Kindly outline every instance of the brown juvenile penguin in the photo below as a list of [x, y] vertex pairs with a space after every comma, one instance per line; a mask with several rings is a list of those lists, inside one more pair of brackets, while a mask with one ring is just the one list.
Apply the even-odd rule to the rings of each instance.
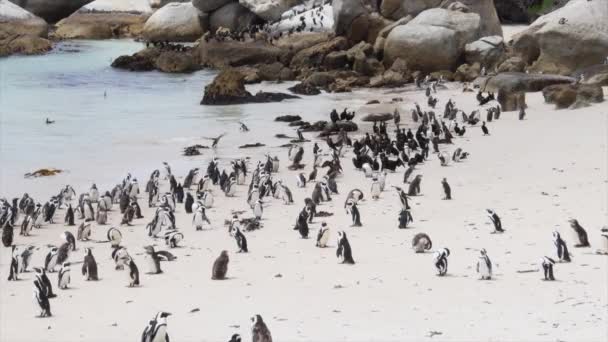
[[220, 255], [215, 261], [213, 265], [212, 274], [212, 279], [215, 280], [224, 280], [228, 269], [228, 265], [229, 259], [227, 250], [223, 250]]

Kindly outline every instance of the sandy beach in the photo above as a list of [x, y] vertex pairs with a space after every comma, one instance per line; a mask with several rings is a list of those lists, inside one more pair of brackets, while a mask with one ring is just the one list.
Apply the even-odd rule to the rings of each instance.
[[[226, 341], [236, 332], [246, 340], [251, 340], [250, 317], [260, 313], [276, 341], [604, 341], [608, 339], [608, 256], [595, 254], [603, 245], [600, 228], [607, 225], [608, 141], [608, 102], [574, 110], [558, 110], [543, 101], [542, 93], [528, 93], [528, 116], [521, 122], [514, 111], [502, 113], [500, 120], [489, 123], [490, 136], [483, 136], [479, 126], [468, 127], [465, 136], [454, 138], [454, 145], [440, 145], [441, 150], [450, 153], [458, 147], [471, 154], [466, 160], [442, 167], [434, 154], [413, 173], [423, 175], [421, 196], [411, 197], [413, 224], [407, 229], [398, 229], [399, 198], [392, 186], [402, 186], [404, 168], [388, 173], [386, 189], [376, 201], [369, 196], [371, 181], [353, 167], [351, 148], [341, 160], [345, 172], [337, 179], [339, 194], [317, 208], [334, 216], [314, 219], [309, 239], [303, 239], [292, 229], [306, 197], [311, 197], [313, 183], [302, 189], [295, 187], [297, 171], [288, 170], [287, 149], [277, 147], [230, 151], [250, 158], [251, 167], [267, 153], [280, 157], [280, 173], [272, 175], [291, 188], [295, 203], [291, 206], [269, 197], [264, 199], [263, 229], [246, 233], [250, 253], [241, 254], [223, 222], [241, 209], [245, 218], [253, 216], [246, 202], [247, 186], [239, 186], [235, 198], [227, 198], [218, 187], [214, 187], [215, 205], [207, 211], [213, 229], [196, 232], [182, 204], [176, 210], [176, 225], [186, 237], [179, 248], [170, 249], [178, 260], [162, 263], [163, 274], [146, 275], [143, 246], [151, 244], [166, 250], [165, 241], [149, 239], [144, 228], [154, 215], [143, 189], [150, 172], [136, 175], [142, 189], [139, 200], [145, 217], [120, 228], [125, 246], [141, 270], [141, 287], [129, 288], [126, 271], [115, 271], [109, 243], [79, 242], [69, 260], [81, 261], [85, 247], [91, 247], [98, 263], [100, 281], [83, 281], [79, 265], [72, 266], [72, 282], [68, 290], [57, 289], [57, 272], [49, 275], [56, 297], [51, 300], [52, 318], [34, 318], [38, 311], [32, 300], [33, 272], [19, 274], [20, 281], [9, 282], [10, 248], [0, 249], [0, 341], [138, 341], [146, 324], [160, 310], [171, 312], [167, 328], [172, 341]], [[15, 244], [37, 246], [30, 267], [43, 265], [48, 246], [62, 244], [60, 234], [67, 229], [76, 235], [76, 227], [63, 226], [64, 209], [55, 214], [55, 224], [47, 224], [23, 238], [15, 229]], [[447, 246], [451, 252], [447, 277], [437, 277], [431, 253], [417, 254], [410, 248], [413, 235], [425, 231], [433, 240], [433, 251]], [[557, 229], [570, 247], [573, 262], [555, 264], [555, 282], [545, 282], [539, 264], [541, 256], [556, 257], [551, 234]], [[404, 99], [394, 105], [407, 122], [415, 102], [426, 104], [424, 91], [379, 90], [371, 97], [385, 104], [396, 96]], [[478, 108], [474, 93], [462, 94], [460, 85], [450, 83], [447, 90], [439, 90], [436, 112], [441, 113], [449, 97], [466, 113]], [[347, 193], [358, 187], [367, 196], [359, 205], [363, 227], [353, 228], [343, 206]], [[479, 281], [474, 267], [480, 248], [485, 248], [494, 265], [494, 278], [489, 281]], [[356, 265], [342, 265], [336, 257], [337, 231], [347, 232]], [[222, 250], [227, 250], [230, 258], [227, 281], [211, 281], [211, 265]], [[575, 217], [587, 231], [592, 248], [574, 248], [575, 241], [567, 220]], [[104, 240], [109, 227], [119, 227], [121, 216], [115, 204], [106, 226], [93, 225], [93, 240]], [[330, 247], [315, 248], [315, 236], [322, 220], [331, 228]], [[506, 233], [495, 235], [485, 210], [494, 209], [501, 217]], [[305, 175], [312, 171], [312, 142], [304, 144]], [[445, 177], [451, 183], [453, 200], [445, 202], [440, 181]], [[360, 130], [350, 138], [360, 137], [372, 124], [359, 122], [362, 114], [355, 105]], [[204, 170], [213, 154], [206, 151], [199, 167]], [[173, 169], [180, 182], [189, 170]], [[243, 140], [254, 140], [258, 132], [243, 133]], [[326, 150], [325, 142], [304, 134]], [[298, 102], [301, 111], [312, 98]], [[30, 192], [39, 203], [48, 200]], [[41, 192], [56, 192], [41, 185]], [[228, 160], [223, 159], [220, 168], [227, 168]], [[283, 113], [269, 113], [268, 120]], [[126, 175], [116, 175], [117, 183]], [[76, 188], [78, 194], [89, 188]]]

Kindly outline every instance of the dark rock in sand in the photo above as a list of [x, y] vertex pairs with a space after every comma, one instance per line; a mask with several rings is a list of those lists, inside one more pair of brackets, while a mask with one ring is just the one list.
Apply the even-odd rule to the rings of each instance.
[[371, 113], [366, 115], [360, 120], [364, 122], [386, 121], [393, 120], [393, 114], [391, 113]]
[[283, 59], [287, 55], [287, 51], [261, 41], [251, 42], [243, 42], [231, 41], [217, 42], [213, 40], [206, 42], [202, 40], [199, 47], [200, 55], [200, 64], [215, 68], [220, 68], [228, 66], [236, 66], [266, 64], [272, 64]]
[[366, 103], [367, 105], [374, 104], [378, 104], [381, 102], [378, 100], [371, 100]]
[[274, 121], [281, 122], [288, 122], [301, 121], [301, 116], [297, 115], [284, 115], [276, 117]]
[[204, 105], [227, 105], [234, 104], [257, 103], [279, 102], [288, 99], [294, 99], [298, 96], [280, 93], [273, 93], [259, 92], [254, 95], [245, 90], [245, 78], [243, 74], [234, 69], [229, 68], [221, 71], [209, 85], [205, 87], [204, 97], [200, 103]]
[[288, 136], [284, 134], [277, 134], [276, 133], [275, 138], [282, 139], [293, 139], [293, 138]]
[[305, 121], [293, 121], [295, 122], [291, 122], [287, 125], [290, 127], [298, 127], [302, 126], [309, 125], [309, 123]]
[[602, 87], [598, 85], [572, 84], [560, 84], [549, 86], [543, 89], [543, 95], [545, 102], [556, 104], [557, 108], [578, 108], [590, 106], [593, 103], [599, 103], [604, 100]]
[[502, 111], [514, 111], [518, 110], [523, 107], [523, 109], [527, 107], [525, 99], [525, 92], [516, 92], [518, 91], [512, 92], [507, 90], [505, 91], [499, 91], [497, 98], [497, 100], [501, 106]]
[[290, 88], [287, 88], [292, 92], [296, 94], [303, 95], [317, 95], [321, 93], [321, 92], [318, 88], [311, 84], [307, 82], [301, 82]]
[[301, 129], [305, 132], [319, 132], [324, 130], [328, 123], [327, 121], [318, 121], [310, 125], [306, 126], [302, 126]]
[[335, 123], [327, 123], [323, 129], [323, 131], [318, 136], [323, 137], [338, 133], [342, 130], [349, 132], [353, 132], [358, 130], [357, 124], [351, 121], [339, 121]]
[[240, 149], [250, 148], [263, 147], [267, 145], [260, 143], [255, 143], [253, 144], [247, 144], [239, 146]]

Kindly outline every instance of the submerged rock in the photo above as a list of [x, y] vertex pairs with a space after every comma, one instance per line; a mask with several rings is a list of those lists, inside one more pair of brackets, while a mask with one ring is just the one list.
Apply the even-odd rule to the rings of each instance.
[[284, 115], [276, 117], [274, 121], [279, 122], [291, 122], [300, 121], [302, 120], [301, 116], [297, 115]]
[[221, 71], [210, 84], [205, 87], [204, 96], [201, 102], [204, 105], [226, 105], [235, 104], [256, 103], [279, 102], [288, 99], [300, 98], [291, 94], [259, 92], [253, 95], [245, 89], [245, 76], [236, 70], [228, 68]]

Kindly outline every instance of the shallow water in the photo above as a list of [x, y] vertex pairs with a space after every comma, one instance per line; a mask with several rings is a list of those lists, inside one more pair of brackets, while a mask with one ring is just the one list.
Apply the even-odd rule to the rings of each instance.
[[[53, 184], [56, 189], [70, 183], [79, 191], [85, 191], [94, 181], [103, 189], [116, 183], [129, 172], [144, 181], [153, 169], [160, 167], [162, 161], [168, 161], [180, 176], [192, 165], [204, 166], [212, 156], [212, 151], [204, 151], [203, 155], [195, 157], [181, 157], [183, 147], [193, 144], [211, 145], [210, 141], [201, 138], [227, 133], [216, 153], [221, 158], [237, 157], [245, 154], [234, 147], [247, 143], [261, 142], [274, 147], [288, 142], [274, 138], [276, 132], [295, 136], [295, 130], [273, 120], [275, 116], [285, 114], [299, 114], [311, 121], [325, 118], [337, 101], [346, 101], [350, 104], [365, 101], [352, 94], [328, 94], [280, 103], [213, 107], [200, 105], [204, 87], [215, 75], [215, 71], [205, 70], [187, 75], [173, 75], [156, 72], [133, 73], [110, 68], [111, 61], [120, 55], [133, 53], [142, 48], [142, 44], [127, 40], [107, 41], [74, 41], [59, 43], [52, 53], [40, 56], [19, 56], [0, 59], [0, 183], [0, 196], [12, 197], [21, 195], [24, 191], [41, 196], [51, 195], [40, 189], [40, 183]], [[56, 168], [68, 171], [58, 176], [26, 180], [23, 175], [41, 168]], [[256, 85], [249, 88], [253, 93], [259, 89], [285, 91], [290, 83]], [[239, 132], [239, 121], [245, 122], [251, 130], [248, 134]], [[51, 125], [44, 124], [47, 117], [57, 122]]]

